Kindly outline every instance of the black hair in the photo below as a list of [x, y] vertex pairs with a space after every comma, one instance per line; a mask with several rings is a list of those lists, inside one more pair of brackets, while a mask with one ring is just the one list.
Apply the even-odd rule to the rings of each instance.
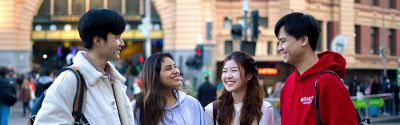
[[320, 35], [321, 30], [318, 22], [313, 16], [306, 14], [298, 12], [293, 12], [283, 17], [276, 23], [274, 31], [277, 38], [279, 34], [279, 30], [283, 27], [284, 27], [286, 33], [298, 39], [304, 36], [308, 36], [309, 43], [313, 51], [315, 51]]
[[88, 49], [91, 49], [93, 45], [93, 39], [96, 35], [97, 36], [106, 40], [107, 40], [107, 33], [111, 33], [115, 35], [121, 35], [122, 33], [125, 29], [126, 24], [123, 18], [120, 14], [115, 11], [107, 9], [102, 9], [96, 8], [94, 9], [90, 9], [87, 13], [83, 14], [78, 23], [78, 28], [79, 34], [84, 43], [84, 47]]

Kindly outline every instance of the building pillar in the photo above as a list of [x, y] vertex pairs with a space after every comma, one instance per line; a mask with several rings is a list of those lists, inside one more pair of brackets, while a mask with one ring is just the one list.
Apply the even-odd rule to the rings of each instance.
[[340, 29], [340, 34], [346, 36], [348, 40], [347, 42], [347, 46], [343, 54], [346, 59], [347, 62], [350, 63], [354, 63], [355, 61], [355, 57], [349, 55], [355, 55], [355, 41], [354, 36], [355, 38], [354, 27], [354, 1], [352, 0], [340, 0], [340, 5], [339, 18], [340, 26], [339, 31]]

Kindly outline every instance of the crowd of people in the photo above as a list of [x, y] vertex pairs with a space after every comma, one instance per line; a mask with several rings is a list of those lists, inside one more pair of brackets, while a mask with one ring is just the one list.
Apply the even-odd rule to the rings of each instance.
[[[1, 125], [8, 125], [9, 107], [16, 103], [14, 98], [19, 98], [23, 104], [23, 115], [28, 114], [32, 105], [32, 100], [39, 97], [46, 91], [42, 106], [35, 116], [32, 124], [74, 124], [78, 123], [100, 125], [157, 125], [161, 124], [180, 125], [272, 125], [277, 116], [281, 116], [281, 125], [304, 124], [354, 125], [361, 122], [356, 109], [350, 97], [360, 92], [366, 95], [382, 93], [394, 93], [394, 99], [385, 97], [385, 105], [384, 112], [398, 115], [398, 87], [388, 79], [379, 84], [377, 78], [372, 78], [367, 84], [361, 84], [356, 77], [348, 84], [348, 90], [341, 80], [344, 76], [346, 61], [340, 54], [328, 51], [317, 54], [315, 51], [321, 30], [316, 20], [313, 16], [298, 12], [293, 12], [282, 17], [277, 23], [274, 31], [279, 42], [278, 51], [282, 55], [284, 62], [293, 65], [296, 69], [285, 81], [275, 84], [273, 92], [269, 93], [270, 97], [281, 98], [279, 102], [272, 103], [264, 100], [266, 96], [265, 88], [258, 79], [256, 62], [249, 54], [239, 51], [232, 52], [223, 59], [221, 83], [215, 85], [210, 82], [207, 75], [205, 81], [198, 89], [197, 99], [181, 90], [182, 76], [177, 67], [173, 56], [168, 53], [156, 53], [147, 58], [140, 74], [140, 85], [136, 86], [141, 92], [135, 92], [135, 96], [130, 98], [126, 93], [128, 79], [122, 74], [108, 61], [120, 59], [121, 50], [125, 45], [121, 37], [126, 25], [122, 16], [116, 12], [108, 9], [91, 9], [82, 16], [78, 23], [78, 30], [86, 51], [78, 51], [72, 59], [70, 67], [78, 72], [65, 71], [56, 76], [54, 71], [43, 70], [38, 77], [33, 74], [17, 77], [11, 69], [0, 68], [1, 102]], [[80, 103], [79, 112], [75, 112], [76, 97], [79, 93], [84, 96]], [[85, 85], [82, 92], [77, 83], [81, 82], [78, 76], [83, 77]], [[395, 104], [395, 110], [390, 109]], [[372, 111], [376, 110], [373, 106]]]

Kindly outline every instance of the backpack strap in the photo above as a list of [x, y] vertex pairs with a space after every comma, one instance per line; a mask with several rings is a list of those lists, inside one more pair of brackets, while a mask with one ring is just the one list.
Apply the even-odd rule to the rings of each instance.
[[[334, 75], [341, 80], [341, 79], [337, 73], [331, 70], [326, 70], [322, 72], [318, 74], [318, 75], [314, 83], [314, 87], [313, 85], [314, 91], [314, 96], [315, 102], [316, 114], [317, 120], [316, 118], [317, 125], [323, 125], [322, 119], [321, 117], [319, 108], [320, 108], [319, 104], [318, 89], [317, 90], [318, 86], [318, 82], [320, 77], [321, 76], [326, 73], [330, 73]], [[362, 122], [361, 121], [361, 118], [357, 110], [355, 110], [357, 115], [358, 123]], [[369, 119], [365, 119], [368, 120], [365, 122], [369, 123]]]
[[82, 120], [84, 124], [89, 124], [88, 120], [86, 118], [82, 112], [84, 99], [84, 96], [86, 92], [85, 90], [87, 90], [85, 80], [83, 76], [79, 71], [77, 68], [70, 66], [70, 67], [63, 68], [61, 72], [67, 70], [68, 70], [72, 71], [77, 78], [78, 83], [77, 85], [77, 89], [75, 95], [73, 107], [72, 115], [75, 121], [74, 125], [75, 124], [80, 124], [81, 119]]
[[213, 121], [214, 125], [216, 125], [217, 113], [217, 109], [218, 111], [217, 106], [217, 100], [212, 102], [213, 108]]

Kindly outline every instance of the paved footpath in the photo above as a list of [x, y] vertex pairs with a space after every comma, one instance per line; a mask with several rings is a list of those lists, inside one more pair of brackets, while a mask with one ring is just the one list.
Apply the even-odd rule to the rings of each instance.
[[28, 116], [28, 112], [26, 116], [21, 116], [23, 115], [22, 106], [22, 102], [17, 102], [10, 110], [10, 112], [9, 125], [25, 125], [27, 124]]

